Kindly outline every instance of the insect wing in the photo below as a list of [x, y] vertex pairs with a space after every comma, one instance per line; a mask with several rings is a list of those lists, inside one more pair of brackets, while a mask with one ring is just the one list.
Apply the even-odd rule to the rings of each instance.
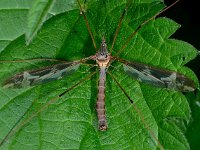
[[179, 91], [186, 92], [193, 91], [195, 90], [195, 86], [193, 81], [185, 76], [176, 72], [167, 70], [164, 70], [149, 66], [142, 64], [136, 63], [130, 62], [132, 63], [126, 63], [126, 66], [124, 63], [124, 71], [129, 75], [141, 82], [147, 83], [157, 87], [172, 89]]
[[80, 64], [79, 63], [74, 64], [72, 61], [72, 63], [68, 63], [58, 64], [52, 66], [39, 69], [30, 71], [26, 71], [20, 74], [18, 74], [10, 78], [4, 82], [4, 87], [7, 88], [21, 88], [25, 87], [30, 86], [47, 83], [52, 81], [60, 79], [64, 76], [66, 76], [70, 75], [78, 69]]

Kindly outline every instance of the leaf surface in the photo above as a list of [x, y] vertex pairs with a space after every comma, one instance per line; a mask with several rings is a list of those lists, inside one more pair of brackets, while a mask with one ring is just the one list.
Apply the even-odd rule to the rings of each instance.
[[[108, 125], [109, 129], [105, 132], [98, 131], [97, 124], [97, 118], [95, 108], [97, 96], [98, 74], [94, 76], [66, 94], [46, 109], [33, 118], [17, 131], [12, 132], [15, 127], [38, 110], [46, 103], [63, 92], [94, 71], [89, 66], [81, 65], [79, 70], [69, 77], [46, 84], [34, 87], [21, 89], [6, 89], [0, 88], [0, 131], [0, 140], [3, 140], [9, 132], [13, 133], [0, 148], [5, 149], [139, 149], [159, 149], [159, 145], [146, 128], [142, 121], [141, 117], [133, 107], [128, 99], [109, 75], [107, 75], [106, 88], [106, 110]], [[26, 47], [25, 40], [25, 36], [23, 35], [12, 41], [0, 54], [1, 60], [12, 60], [38, 58], [55, 58], [70, 61], [81, 59], [95, 54], [96, 50], [94, 48], [83, 18], [80, 14], [80, 11], [77, 6], [65, 12], [54, 16], [44, 23], [41, 30], [30, 45]], [[183, 132], [175, 122], [177, 118], [181, 120], [188, 121], [190, 116], [190, 109], [187, 100], [183, 94], [176, 91], [158, 88], [148, 85], [142, 84], [134, 80], [124, 73], [122, 63], [114, 62], [109, 70], [118, 81], [140, 110], [144, 117], [146, 123], [158, 139], [165, 149], [190, 149]], [[121, 58], [131, 61], [136, 61], [164, 69], [177, 71], [184, 74], [192, 79], [197, 83], [196, 77], [190, 69], [183, 66], [185, 64], [196, 56], [196, 49], [187, 43], [169, 38], [180, 26], [172, 20], [165, 18], [158, 18], [143, 26], [120, 55]], [[89, 1], [84, 6], [86, 15], [98, 47], [100, 46], [101, 39], [104, 34], [105, 38], [110, 49], [120, 16], [124, 9], [127, 1], [124, 0], [117, 3], [113, 0], [107, 1]], [[134, 1], [128, 8], [116, 41], [112, 54], [115, 55], [121, 48], [126, 39], [137, 27], [140, 24], [155, 14], [163, 8], [163, 4], [154, 1], [146, 0], [138, 2]], [[14, 62], [0, 63], [1, 70], [0, 75], [1, 83], [6, 79], [15, 74], [27, 70], [34, 69], [52, 64], [51, 62], [46, 61]]]
[[55, 0], [36, 0], [31, 9], [29, 10], [27, 30], [26, 34], [26, 38], [27, 44], [29, 44], [37, 33], [40, 28], [45, 20], [46, 20], [47, 15], [49, 11], [54, 4]]
[[[10, 1], [5, 0], [1, 0], [0, 3], [0, 17], [1, 21], [0, 24], [0, 28], [2, 29], [0, 33], [0, 51], [4, 49], [11, 41], [15, 39], [21, 35], [25, 34], [25, 32], [31, 32], [29, 28], [29, 31], [27, 25], [32, 23], [27, 23], [29, 10], [30, 10], [35, 2], [35, 0], [27, 0], [29, 1], [23, 0], [8, 0]], [[77, 8], [75, 4], [74, 0], [60, 0], [55, 2], [53, 7], [48, 12], [48, 17], [44, 19], [48, 19], [54, 15], [59, 14], [63, 12]], [[36, 23], [37, 27], [36, 29], [38, 30], [40, 26]], [[45, 8], [41, 8], [40, 11], [45, 11]], [[36, 19], [31, 21], [36, 22], [37, 22]]]

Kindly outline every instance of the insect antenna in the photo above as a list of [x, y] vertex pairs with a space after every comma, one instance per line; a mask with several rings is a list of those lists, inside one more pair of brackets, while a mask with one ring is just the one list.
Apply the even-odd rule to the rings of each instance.
[[[10, 137], [15, 133], [22, 127], [27, 123], [33, 118], [39, 114], [39, 113], [43, 111], [47, 108], [48, 108], [49, 105], [55, 102], [64, 95], [79, 85], [89, 79], [95, 74], [97, 73], [95, 72], [92, 73], [81, 80], [77, 83], [66, 90], [60, 94], [56, 97], [55, 97], [49, 101], [39, 109], [39, 110], [34, 113], [29, 117], [18, 125], [13, 127], [10, 131], [3, 139], [0, 143], [0, 146], [2, 146], [6, 140]], [[21, 120], [17, 121], [20, 122], [20, 121]], [[25, 115], [27, 112], [24, 114]]]
[[138, 26], [135, 31], [132, 32], [132, 33], [124, 43], [122, 46], [122, 48], [117, 52], [116, 56], [119, 56], [124, 50], [128, 44], [137, 33], [143, 26], [152, 20], [156, 17], [172, 7], [181, 0], [176, 0], [175, 2], [168, 6], [163, 9], [150, 18], [145, 21]]
[[82, 8], [81, 4], [79, 0], [77, 0], [80, 10], [80, 14], [83, 15], [87, 28], [88, 31], [92, 40], [94, 48], [96, 49], [96, 45], [91, 29], [89, 23], [85, 14], [84, 11], [83, 6]]
[[115, 33], [112, 44], [110, 51], [111, 54], [113, 49], [114, 47], [114, 43], [115, 45], [116, 39], [118, 34], [123, 20], [127, 10], [130, 5], [132, 1], [133, 0], [129, 0], [126, 5], [125, 8], [122, 13], [120, 19], [116, 30]]
[[153, 132], [149, 127], [147, 123], [144, 118], [144, 116], [140, 110], [131, 98], [127, 93], [125, 90], [113, 75], [108, 71], [108, 72], [111, 77], [116, 83], [119, 87], [129, 100], [137, 113], [141, 119], [142, 122], [145, 127], [148, 131], [158, 144], [161, 150], [164, 150], [164, 148], [162, 144], [160, 143], [158, 139]]

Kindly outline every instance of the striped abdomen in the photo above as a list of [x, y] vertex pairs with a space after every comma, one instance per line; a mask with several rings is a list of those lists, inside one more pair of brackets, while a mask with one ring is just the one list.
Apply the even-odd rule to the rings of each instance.
[[98, 84], [98, 99], [96, 104], [96, 108], [97, 112], [99, 125], [99, 129], [102, 131], [107, 129], [107, 125], [105, 113], [105, 90], [106, 74], [106, 67], [100, 67], [99, 83]]

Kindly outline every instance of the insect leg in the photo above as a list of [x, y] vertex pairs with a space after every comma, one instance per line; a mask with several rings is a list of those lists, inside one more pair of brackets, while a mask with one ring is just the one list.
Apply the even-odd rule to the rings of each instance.
[[[65, 91], [60, 94], [56, 97], [55, 97], [48, 102], [40, 108], [37, 112], [33, 113], [33, 114], [18, 125], [17, 125], [14, 127], [12, 129], [3, 139], [0, 143], [0, 146], [2, 146], [6, 140], [10, 137], [15, 133], [22, 127], [27, 123], [33, 118], [39, 114], [41, 112], [48, 108], [48, 106], [56, 101], [68, 92], [70, 91], [79, 85], [92, 77], [96, 72], [93, 72], [93, 73], [84, 78], [74, 85], [69, 88]], [[19, 119], [18, 123], [20, 121]]]
[[177, 0], [169, 6], [166, 7], [157, 13], [153, 16], [147, 20], [145, 21], [137, 27], [135, 31], [132, 32], [132, 33], [124, 43], [122, 46], [122, 48], [117, 52], [116, 56], [117, 56], [121, 55], [119, 54], [122, 53], [128, 44], [137, 33], [143, 26], [152, 20], [156, 17], [170, 8], [180, 1], [181, 0]]
[[0, 63], [5, 63], [9, 62], [7, 63], [12, 62], [24, 62], [37, 61], [45, 61], [58, 62], [67, 62], [63, 60], [62, 60], [47, 58], [35, 58], [31, 59], [19, 60], [0, 60]]
[[[66, 61], [64, 60], [55, 59], [51, 58], [32, 58], [32, 59], [18, 60], [0, 60], [0, 63], [4, 63], [15, 62], [23, 62], [38, 61], [46, 61], [55, 62], [66, 63]], [[73, 62], [84, 62], [88, 60], [93, 59], [91, 58], [95, 56], [91, 56], [87, 57]], [[71, 63], [70, 61], [69, 63]]]
[[123, 20], [126, 12], [128, 8], [129, 7], [131, 2], [133, 1], [131, 0], [129, 0], [126, 5], [124, 10], [121, 15], [117, 28], [113, 39], [112, 46], [110, 50], [110, 53], [112, 53], [113, 48], [116, 41], [116, 39], [118, 34]]
[[147, 123], [146, 122], [142, 113], [131, 98], [124, 89], [113, 75], [108, 71], [108, 72], [111, 77], [116, 83], [126, 96], [129, 100], [133, 106], [137, 113], [141, 119], [141, 120], [145, 127], [148, 131], [158, 144], [161, 150], [164, 150], [164, 147], [163, 146], [159, 141], [151, 129], [149, 128]]
[[94, 48], [96, 49], [96, 45], [92, 32], [88, 21], [83, 9], [79, 0], [77, 0], [78, 4], [80, 8], [80, 14], [83, 15], [87, 28], [93, 43]]

